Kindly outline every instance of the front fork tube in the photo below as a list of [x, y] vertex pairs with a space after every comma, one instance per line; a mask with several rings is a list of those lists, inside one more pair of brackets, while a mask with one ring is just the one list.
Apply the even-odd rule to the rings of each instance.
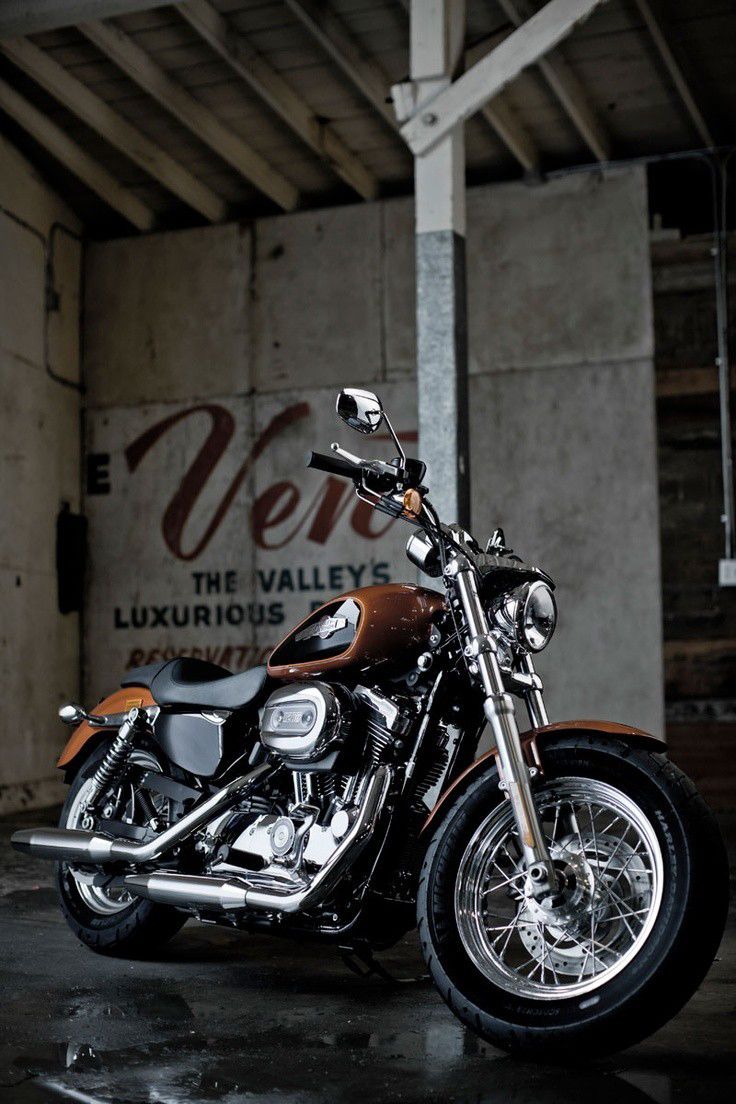
[[[448, 565], [448, 574], [454, 577], [456, 591], [463, 610], [468, 631], [468, 641], [464, 654], [475, 667], [484, 693], [484, 712], [496, 744], [503, 776], [502, 783], [510, 799], [534, 898], [542, 899], [557, 891], [556, 875], [538, 817], [531, 788], [530, 771], [523, 754], [515, 713], [513, 698], [505, 690], [496, 652], [496, 648], [478, 592], [474, 572], [470, 567], [463, 567], [457, 560]], [[541, 692], [534, 699], [541, 698]]]

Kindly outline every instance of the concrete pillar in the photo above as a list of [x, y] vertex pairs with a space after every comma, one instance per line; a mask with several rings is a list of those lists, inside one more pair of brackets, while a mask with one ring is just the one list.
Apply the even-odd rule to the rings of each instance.
[[[470, 526], [467, 361], [467, 319], [465, 261], [465, 182], [464, 125], [460, 123], [430, 151], [415, 157], [417, 361], [419, 429], [419, 454], [428, 466], [428, 483], [433, 503], [444, 521]], [[411, 0], [411, 77], [417, 88], [418, 107], [449, 84], [463, 56], [465, 21], [465, 0]]]

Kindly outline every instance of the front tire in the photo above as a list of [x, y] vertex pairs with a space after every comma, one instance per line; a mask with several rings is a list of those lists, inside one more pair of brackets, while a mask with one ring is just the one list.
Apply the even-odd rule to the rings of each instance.
[[[95, 884], [91, 874], [75, 870], [66, 863], [56, 863], [55, 868], [56, 885], [62, 911], [69, 926], [79, 940], [95, 952], [104, 955], [137, 958], [147, 957], [177, 933], [186, 921], [187, 916], [172, 908]], [[103, 744], [90, 753], [80, 766], [72, 781], [58, 824], [63, 828], [79, 827], [79, 810], [84, 788], [88, 785], [107, 749]], [[133, 753], [132, 760], [147, 769], [162, 769], [154, 754], [142, 750]]]
[[548, 1060], [614, 1052], [647, 1036], [675, 1015], [700, 984], [715, 956], [724, 928], [728, 902], [728, 870], [724, 846], [712, 815], [690, 781], [663, 756], [609, 738], [567, 737], [544, 749], [545, 779], [536, 792], [548, 837], [555, 839], [554, 857], [564, 879], [566, 902], [556, 913], [543, 913], [523, 894], [524, 879], [508, 803], [502, 800], [493, 766], [457, 797], [432, 837], [423, 865], [418, 894], [418, 924], [423, 952], [435, 983], [454, 1014], [485, 1039], [502, 1049]]

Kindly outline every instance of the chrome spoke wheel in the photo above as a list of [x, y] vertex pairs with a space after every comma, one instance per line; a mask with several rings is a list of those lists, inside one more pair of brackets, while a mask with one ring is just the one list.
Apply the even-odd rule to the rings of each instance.
[[[106, 817], [126, 821], [139, 827], [144, 826], [145, 818], [138, 793], [132, 781], [128, 777], [114, 787], [97, 802], [97, 807], [103, 811], [103, 816], [93, 820], [87, 808], [87, 799], [93, 786], [91, 777], [78, 791], [69, 810], [63, 827], [73, 829], [80, 828], [91, 830], [95, 828], [104, 831]], [[101, 915], [109, 916], [127, 909], [134, 900], [130, 893], [120, 887], [114, 878], [93, 870], [74, 866], [67, 866], [82, 900], [91, 910]], [[129, 764], [147, 770], [160, 772], [160, 765], [152, 754], [136, 749], [131, 754]], [[159, 823], [166, 823], [169, 815], [168, 799], [161, 795], [151, 795], [149, 799], [151, 806], [155, 809]]]
[[551, 908], [538, 903], [530, 894], [510, 803], [504, 802], [487, 817], [469, 841], [459, 865], [455, 890], [455, 915], [461, 940], [474, 966], [493, 983], [516, 995], [540, 1000], [587, 994], [609, 981], [639, 953], [651, 931], [660, 908], [663, 882], [663, 855], [652, 825], [639, 807], [620, 791], [596, 779], [567, 777], [548, 782], [535, 793], [537, 808], [560, 883], [560, 897]]

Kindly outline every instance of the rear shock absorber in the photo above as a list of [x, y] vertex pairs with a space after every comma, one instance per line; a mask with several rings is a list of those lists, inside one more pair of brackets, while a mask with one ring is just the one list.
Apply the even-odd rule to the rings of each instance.
[[128, 713], [109, 749], [92, 777], [90, 789], [85, 803], [88, 810], [94, 806], [102, 794], [120, 775], [131, 753], [135, 736], [148, 730], [148, 719], [145, 710], [134, 706]]

